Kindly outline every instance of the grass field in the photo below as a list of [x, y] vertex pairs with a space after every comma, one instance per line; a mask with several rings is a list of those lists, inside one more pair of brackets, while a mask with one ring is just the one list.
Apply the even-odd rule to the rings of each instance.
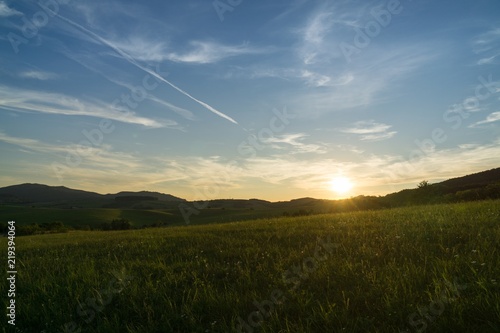
[[[377, 211], [256, 220], [243, 222], [110, 232], [86, 231], [16, 238], [17, 264], [16, 330], [8, 330], [2, 325], [4, 332], [159, 332], [404, 332], [500, 332], [500, 201], [486, 201], [462, 204], [425, 206]], [[4, 259], [7, 245], [3, 237], [0, 243]], [[1, 294], [6, 295], [8, 286], [5, 281], [0, 287]], [[4, 309], [7, 303], [6, 297], [2, 297]]]
[[164, 222], [170, 222], [180, 224], [183, 220], [179, 217], [175, 217], [172, 213], [164, 211], [154, 210], [121, 209], [117, 208], [89, 208], [69, 209], [47, 208], [37, 208], [14, 206], [2, 206], [0, 209], [0, 221], [4, 221], [15, 220], [18, 225], [28, 225], [34, 223], [38, 224], [56, 222], [62, 222], [64, 225], [73, 227], [78, 226], [87, 225], [93, 228], [97, 228], [103, 223], [108, 223], [116, 219], [125, 219], [130, 221], [133, 226], [138, 227], [148, 224]]
[[[152, 224], [181, 225], [185, 225], [186, 222], [177, 206], [170, 209], [141, 209], [119, 208], [84, 208], [66, 209], [46, 207], [12, 206], [5, 206], [0, 206], [0, 221], [16, 220], [17, 225], [29, 225], [35, 223], [39, 224], [55, 222], [62, 222], [65, 226], [74, 227], [86, 225], [93, 229], [99, 229], [102, 223], [109, 223], [116, 219], [124, 219], [130, 222], [132, 226], [138, 228]], [[281, 211], [277, 211], [240, 209], [224, 209], [211, 208], [199, 210], [197, 214], [192, 214], [189, 219], [189, 224], [194, 224], [223, 223], [261, 218], [266, 216], [281, 215]]]

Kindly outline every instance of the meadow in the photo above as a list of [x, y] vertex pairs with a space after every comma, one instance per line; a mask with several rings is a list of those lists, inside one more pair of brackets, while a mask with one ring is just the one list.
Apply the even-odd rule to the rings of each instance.
[[[123, 231], [73, 231], [66, 233], [16, 237], [17, 262], [16, 329], [2, 325], [2, 332], [150, 332], [282, 332], [500, 332], [500, 200], [454, 204], [420, 206], [371, 211], [263, 219], [249, 221]], [[7, 240], [1, 238], [2, 257], [6, 258]], [[6, 295], [8, 286], [5, 282], [0, 285], [0, 294]], [[8, 303], [2, 296], [4, 309]]]

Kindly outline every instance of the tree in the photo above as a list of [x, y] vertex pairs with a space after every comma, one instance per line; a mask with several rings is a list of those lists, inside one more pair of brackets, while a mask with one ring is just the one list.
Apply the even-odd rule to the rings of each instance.
[[420, 182], [417, 186], [419, 188], [425, 188], [431, 185], [430, 184], [427, 180], [426, 180], [424, 180]]

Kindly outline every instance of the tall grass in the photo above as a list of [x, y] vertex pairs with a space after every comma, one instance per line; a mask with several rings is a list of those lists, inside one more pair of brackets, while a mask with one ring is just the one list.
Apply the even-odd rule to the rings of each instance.
[[[63, 325], [70, 332], [131, 332], [352, 332], [500, 332], [500, 201], [465, 203], [291, 218], [264, 219], [246, 222], [112, 232], [79, 232], [17, 238], [18, 279], [17, 281], [17, 332], [63, 332]], [[7, 283], [1, 283], [0, 292], [5, 296]], [[8, 246], [2, 238], [0, 245], [4, 254]], [[314, 259], [319, 247], [323, 260]], [[281, 291], [276, 303], [270, 301]], [[325, 250], [322, 244], [333, 244]]]

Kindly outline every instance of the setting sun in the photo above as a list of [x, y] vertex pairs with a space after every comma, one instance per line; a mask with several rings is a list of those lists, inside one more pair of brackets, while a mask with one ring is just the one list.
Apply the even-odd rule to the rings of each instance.
[[338, 194], [345, 194], [349, 192], [352, 188], [353, 184], [349, 178], [342, 176], [341, 176], [333, 178], [330, 182], [330, 189]]

